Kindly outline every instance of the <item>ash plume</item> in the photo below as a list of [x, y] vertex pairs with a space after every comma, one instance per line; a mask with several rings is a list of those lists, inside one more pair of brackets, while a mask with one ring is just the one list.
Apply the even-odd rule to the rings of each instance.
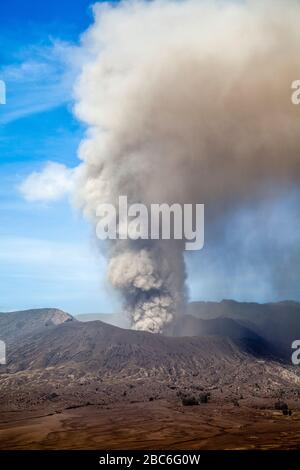
[[[254, 199], [272, 198], [300, 180], [300, 110], [291, 103], [291, 82], [300, 76], [300, 5], [295, 1], [276, 1], [222, 2], [187, 0], [183, 1], [124, 2], [114, 6], [99, 4], [94, 5], [95, 22], [83, 37], [82, 46], [87, 59], [75, 89], [77, 101], [75, 113], [89, 126], [86, 137], [80, 146], [79, 155], [83, 162], [76, 197], [85, 214], [96, 224], [96, 210], [100, 203], [117, 203], [118, 195], [126, 195], [129, 203], [142, 202], [148, 206], [152, 203], [205, 203], [206, 224]], [[182, 242], [114, 240], [107, 249], [109, 281], [121, 292], [134, 328], [161, 332], [185, 306], [185, 271]]]

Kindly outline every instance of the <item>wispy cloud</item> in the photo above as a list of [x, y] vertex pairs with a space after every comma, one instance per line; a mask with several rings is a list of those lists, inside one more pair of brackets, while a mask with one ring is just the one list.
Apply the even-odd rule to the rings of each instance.
[[76, 46], [66, 43], [53, 40], [49, 46], [35, 46], [27, 47], [21, 55], [21, 59], [16, 62], [0, 68], [0, 73], [1, 79], [5, 81], [7, 90], [7, 103], [5, 107], [1, 108], [0, 120], [0, 124], [7, 124], [18, 119], [37, 113], [52, 109], [61, 105], [71, 102], [73, 85], [77, 72], [77, 67], [80, 62], [78, 58], [80, 51]]

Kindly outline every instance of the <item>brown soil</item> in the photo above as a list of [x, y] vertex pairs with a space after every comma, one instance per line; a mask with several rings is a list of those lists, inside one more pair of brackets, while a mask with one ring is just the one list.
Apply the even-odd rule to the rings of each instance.
[[283, 416], [280, 411], [258, 409], [246, 406], [238, 407], [229, 404], [221, 406], [212, 403], [198, 406], [184, 407], [176, 403], [160, 400], [147, 403], [134, 403], [111, 407], [90, 406], [64, 411], [46, 416], [38, 416], [38, 412], [9, 412], [2, 414], [0, 424], [0, 449], [141, 449], [145, 450], [174, 449], [178, 450], [189, 449], [300, 449], [300, 410], [295, 410], [292, 416]]

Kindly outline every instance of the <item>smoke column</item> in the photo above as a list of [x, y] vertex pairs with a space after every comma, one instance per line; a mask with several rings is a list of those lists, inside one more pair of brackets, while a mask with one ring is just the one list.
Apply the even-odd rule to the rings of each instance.
[[[97, 224], [96, 210], [99, 203], [117, 203], [119, 195], [128, 195], [128, 203], [205, 203], [206, 225], [254, 198], [278, 197], [281, 191], [300, 181], [300, 109], [291, 104], [291, 82], [300, 77], [300, 5], [295, 1], [277, 1], [221, 2], [188, 0], [182, 1], [125, 2], [113, 7], [101, 4], [94, 5], [94, 23], [82, 38], [82, 45], [86, 60], [76, 86], [76, 115], [89, 126], [87, 134], [79, 149], [82, 166], [76, 197], [87, 216]], [[182, 242], [136, 241], [116, 240], [106, 247], [108, 259], [108, 279], [123, 296], [125, 308], [130, 314], [133, 328], [161, 332], [185, 307], [185, 272]]]

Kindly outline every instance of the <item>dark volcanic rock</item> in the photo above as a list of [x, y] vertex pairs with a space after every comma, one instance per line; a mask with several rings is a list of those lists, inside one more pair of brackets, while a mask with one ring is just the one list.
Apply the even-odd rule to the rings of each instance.
[[[294, 396], [299, 387], [300, 381], [296, 369], [279, 363], [257, 350], [258, 335], [239, 322], [222, 319], [201, 324], [206, 335], [174, 337], [123, 329], [97, 321], [83, 323], [72, 319], [71, 315], [55, 310], [2, 314], [2, 327], [9, 341], [7, 352], [7, 365], [0, 368], [0, 408], [11, 409], [46, 407], [82, 406], [87, 402], [100, 404], [141, 401], [164, 398], [180, 401], [178, 391], [189, 396], [196, 396], [199, 402], [201, 393], [209, 393], [212, 401], [239, 399], [241, 395], [246, 399], [259, 399], [265, 397], [277, 397], [280, 390], [284, 390], [287, 396]], [[196, 325], [199, 319], [187, 319]]]

